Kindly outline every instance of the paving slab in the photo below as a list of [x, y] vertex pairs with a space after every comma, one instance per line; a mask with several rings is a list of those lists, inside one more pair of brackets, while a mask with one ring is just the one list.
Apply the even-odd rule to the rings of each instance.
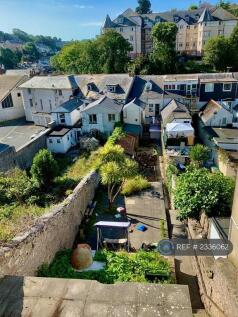
[[100, 283], [96, 281], [50, 278], [26, 277], [21, 277], [7, 276], [0, 280], [0, 316], [9, 317], [37, 317], [41, 316], [48, 317], [110, 317], [114, 316], [121, 317], [149, 317], [158, 316], [165, 317], [169, 316], [176, 317], [192, 317], [192, 312], [189, 295], [188, 287], [184, 285], [168, 285], [137, 283], [118, 283], [109, 285]]

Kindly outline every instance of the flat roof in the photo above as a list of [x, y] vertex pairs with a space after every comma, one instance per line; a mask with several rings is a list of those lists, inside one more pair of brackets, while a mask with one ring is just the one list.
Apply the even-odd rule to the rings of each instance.
[[192, 317], [192, 311], [188, 285], [159, 284], [149, 283], [120, 282], [113, 284], [102, 284], [96, 281], [90, 280], [29, 277], [24, 277], [6, 276], [0, 280], [0, 316], [28, 316], [37, 317], [41, 316], [50, 317], [57, 316], [61, 317], [65, 316], [80, 317], [129, 316], [133, 317], [142, 316], [146, 317], [159, 316], [168, 316], [175, 317], [179, 316], [188, 317]]
[[238, 129], [236, 128], [213, 128], [213, 129], [217, 135], [219, 139], [224, 139], [222, 140], [226, 139], [232, 141], [232, 140], [237, 139], [238, 142]]
[[51, 137], [62, 137], [68, 133], [71, 129], [66, 127], [59, 126], [55, 128], [54, 129], [54, 130], [50, 132], [48, 136]]
[[1, 144], [0, 151], [5, 149], [3, 145], [8, 146], [13, 146], [17, 150], [32, 140], [33, 138], [38, 136], [45, 131], [46, 131], [46, 128], [41, 126], [37, 126], [32, 123], [27, 122], [23, 117], [22, 119], [20, 119], [9, 121], [4, 123], [0, 123], [0, 142]]

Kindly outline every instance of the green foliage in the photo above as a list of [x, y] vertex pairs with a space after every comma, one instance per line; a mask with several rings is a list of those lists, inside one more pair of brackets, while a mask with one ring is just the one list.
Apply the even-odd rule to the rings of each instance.
[[166, 238], [166, 236], [165, 223], [164, 219], [160, 219], [160, 238], [162, 239]]
[[97, 252], [93, 260], [106, 262], [106, 266], [105, 269], [99, 271], [77, 272], [73, 269], [70, 263], [71, 250], [66, 250], [57, 253], [53, 261], [50, 265], [45, 264], [38, 269], [38, 276], [47, 277], [69, 278], [82, 279], [95, 280], [105, 284], [112, 284], [118, 282], [150, 282], [149, 275], [157, 275], [160, 277], [155, 281], [162, 283], [171, 283], [171, 267], [167, 260], [162, 257], [158, 252], [150, 252], [140, 251], [136, 253], [118, 252], [112, 252], [105, 250]]
[[38, 183], [40, 187], [46, 188], [53, 183], [53, 182], [55, 178], [59, 173], [57, 161], [54, 158], [51, 152], [50, 152], [46, 149], [42, 149], [34, 157], [30, 173], [31, 173], [33, 180], [37, 182]]
[[23, 61], [34, 62], [38, 61], [40, 55], [34, 43], [30, 42], [27, 42], [23, 47], [22, 52], [23, 50], [23, 58], [22, 56]]
[[110, 137], [108, 139], [106, 144], [110, 144], [113, 145], [124, 136], [125, 136], [125, 134], [123, 130], [123, 127], [121, 126], [116, 126], [114, 130]]
[[153, 74], [155, 70], [155, 66], [151, 54], [147, 54], [145, 55], [139, 56], [135, 58], [135, 60], [130, 63], [128, 67], [128, 71], [133, 75], [140, 75]]
[[151, 185], [147, 179], [140, 175], [138, 175], [133, 178], [129, 179], [127, 179], [123, 185], [121, 193], [124, 195], [128, 196], [134, 193], [139, 192], [146, 189], [151, 187]]
[[189, 158], [190, 156], [191, 161], [199, 166], [201, 166], [209, 159], [210, 153], [209, 148], [201, 144], [196, 144], [196, 145], [192, 147], [189, 153]]
[[183, 173], [177, 177], [176, 188], [174, 192], [175, 200], [175, 206], [179, 211], [179, 218], [183, 220], [189, 218], [187, 217], [198, 219], [202, 210], [209, 216], [220, 216], [229, 215], [234, 191], [234, 182], [231, 178], [227, 177], [220, 173], [212, 173], [205, 169], [191, 168], [184, 173]]
[[171, 73], [175, 72], [176, 68], [176, 49], [175, 51], [176, 36], [178, 29], [175, 23], [167, 22], [162, 23], [157, 23], [152, 29], [153, 48], [152, 58], [155, 66], [157, 64], [157, 69], [159, 73]]
[[203, 60], [205, 64], [212, 65], [215, 70], [222, 71], [226, 71], [228, 66], [229, 67], [233, 67], [233, 57], [234, 55], [233, 48], [231, 45], [229, 38], [225, 38], [224, 36], [220, 36], [209, 39], [205, 45], [204, 50], [204, 55]]
[[178, 170], [176, 166], [174, 164], [170, 163], [167, 167], [166, 172], [166, 181], [168, 189], [171, 194], [172, 191], [172, 176], [174, 175], [178, 175]]
[[148, 14], [152, 12], [151, 9], [151, 2], [148, 0], [138, 0], [138, 7], [136, 8], [136, 12], [139, 14]]
[[14, 52], [11, 50], [7, 48], [6, 49], [2, 48], [0, 48], [0, 64], [3, 64], [6, 70], [7, 69], [15, 68], [20, 61], [21, 59], [21, 52], [18, 51]]
[[189, 6], [188, 10], [191, 11], [199, 9], [198, 8], [198, 6], [193, 4]]
[[127, 69], [127, 65], [129, 61], [128, 54], [131, 49], [131, 45], [118, 33], [112, 30], [108, 30], [103, 34], [92, 40], [86, 40], [73, 42], [63, 47], [63, 49], [51, 59], [52, 66], [56, 69], [64, 72], [83, 73], [81, 74], [90, 73], [124, 73]]
[[217, 7], [221, 7], [226, 10], [229, 10], [231, 5], [229, 1], [219, 0], [218, 5], [217, 3]]

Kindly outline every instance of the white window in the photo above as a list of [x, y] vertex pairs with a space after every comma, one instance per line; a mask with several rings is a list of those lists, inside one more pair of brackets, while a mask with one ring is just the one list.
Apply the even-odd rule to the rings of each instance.
[[183, 29], [183, 25], [179, 25], [181, 26], [178, 28]]
[[21, 97], [21, 93], [17, 93], [17, 96], [20, 97]]
[[183, 47], [183, 43], [179, 43], [179, 47]]
[[131, 31], [134, 31], [134, 28], [132, 26]]
[[49, 139], [49, 143], [51, 143], [52, 145], [53, 141], [52, 139], [51, 139]]
[[112, 93], [116, 92], [116, 87], [117, 89], [116, 85], [108, 85], [107, 88], [108, 93], [109, 92], [114, 92]]
[[123, 28], [120, 28], [120, 32], [123, 32]]
[[222, 121], [222, 125], [226, 125], [227, 123], [227, 118], [225, 117], [223, 117]]
[[59, 119], [61, 124], [64, 124], [65, 122], [65, 114], [63, 113], [59, 115]]
[[115, 122], [115, 114], [108, 114], [108, 121], [111, 122]]
[[50, 110], [51, 112], [52, 110], [52, 105], [51, 100], [49, 100]]
[[97, 124], [97, 115], [95, 114], [90, 114], [89, 117], [89, 123], [92, 124]]
[[30, 93], [31, 95], [31, 89], [29, 88], [27, 90], [29, 95]]
[[58, 92], [61, 97], [62, 95], [62, 90], [59, 89]]
[[219, 30], [218, 33], [219, 36], [225, 35], [224, 34], [223, 30]]
[[57, 139], [57, 143], [61, 143], [61, 139]]
[[134, 39], [134, 37], [132, 36], [130, 36], [130, 41], [133, 41]]
[[153, 104], [149, 104], [149, 112], [154, 112], [154, 105]]
[[230, 83], [224, 83], [223, 86], [223, 91], [231, 91], [232, 89], [232, 84]]
[[43, 103], [41, 98], [40, 101], [41, 109], [43, 112]]
[[205, 84], [205, 92], [214, 92], [214, 84], [212, 83], [209, 83]]

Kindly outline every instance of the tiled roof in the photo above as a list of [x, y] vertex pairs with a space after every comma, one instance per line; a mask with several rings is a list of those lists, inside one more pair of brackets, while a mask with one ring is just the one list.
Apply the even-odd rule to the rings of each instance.
[[27, 80], [28, 77], [27, 76], [17, 75], [7, 75], [3, 74], [5, 75], [0, 75], [0, 101], [1, 101], [16, 87], [17, 87], [26, 80]]
[[[83, 112], [87, 112], [89, 110], [96, 107], [98, 108], [100, 107], [105, 109], [112, 110], [115, 112], [121, 112], [123, 106], [122, 105], [117, 103], [115, 100], [111, 99], [106, 96], [104, 96], [99, 99], [89, 104], [83, 111]], [[99, 111], [98, 109], [97, 111]]]
[[58, 107], [53, 111], [51, 112], [56, 112], [69, 113], [78, 108], [84, 104], [83, 100], [78, 98], [73, 98], [75, 99], [71, 99], [65, 102], [59, 107]]
[[35, 76], [20, 86], [22, 88], [30, 88], [49, 89], [72, 89], [77, 88], [77, 85], [75, 81], [74, 76]]
[[182, 103], [175, 100], [171, 100], [167, 106], [161, 111], [161, 115], [164, 126], [165, 125], [170, 122], [174, 120], [173, 119], [183, 118], [184, 119], [191, 119], [191, 115], [190, 115], [186, 106]]

